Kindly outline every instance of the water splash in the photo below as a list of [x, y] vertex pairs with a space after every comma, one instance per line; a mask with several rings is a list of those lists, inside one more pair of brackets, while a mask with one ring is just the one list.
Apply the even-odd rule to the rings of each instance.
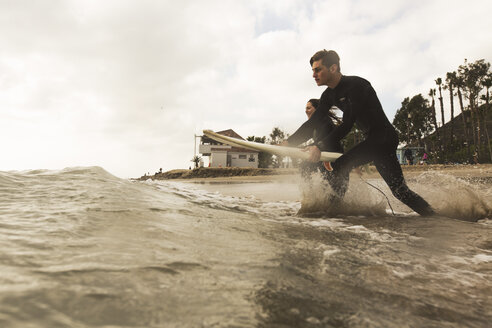
[[309, 217], [330, 216], [383, 216], [387, 215], [386, 206], [386, 200], [382, 195], [375, 192], [373, 188], [361, 180], [351, 181], [348, 189], [343, 200], [336, 199], [334, 192], [328, 183], [322, 178], [321, 174], [318, 173], [313, 175], [311, 180], [303, 181], [300, 186], [302, 193], [301, 209], [299, 210], [298, 215]]
[[483, 182], [471, 183], [465, 179], [437, 172], [426, 172], [417, 176], [415, 179], [416, 190], [433, 206], [438, 214], [447, 217], [467, 221], [476, 221], [492, 217], [492, 189]]

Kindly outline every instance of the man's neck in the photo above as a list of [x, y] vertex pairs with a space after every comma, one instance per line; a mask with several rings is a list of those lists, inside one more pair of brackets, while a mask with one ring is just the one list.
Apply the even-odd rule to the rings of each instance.
[[328, 82], [327, 85], [329, 88], [333, 89], [339, 84], [342, 77], [342, 74], [340, 73], [338, 73], [333, 80], [333, 81]]

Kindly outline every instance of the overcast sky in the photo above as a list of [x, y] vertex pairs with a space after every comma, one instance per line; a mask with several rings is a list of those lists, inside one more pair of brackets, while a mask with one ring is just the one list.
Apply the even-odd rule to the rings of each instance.
[[244, 137], [268, 135], [276, 125], [290, 134], [305, 120], [304, 107], [308, 98], [319, 97], [325, 87], [317, 87], [312, 79], [309, 58], [320, 49], [334, 49], [340, 54], [342, 74], [363, 76], [372, 83], [391, 122], [403, 98], [421, 93], [426, 96], [436, 79], [455, 69], [466, 59], [492, 61], [492, 1], [488, 0], [370, 0], [319, 1], [283, 0], [229, 0], [161, 1], [85, 0], [71, 1], [0, 0], [0, 170], [55, 169], [77, 166], [100, 166], [121, 178], [136, 177], [162, 169], [189, 168], [194, 150], [194, 136], [204, 129], [221, 130], [231, 128]]

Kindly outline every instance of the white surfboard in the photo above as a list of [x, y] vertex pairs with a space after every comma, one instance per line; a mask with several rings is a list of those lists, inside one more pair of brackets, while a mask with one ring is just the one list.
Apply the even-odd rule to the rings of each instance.
[[[210, 130], [203, 130], [204, 135], [216, 141], [233, 146], [246, 148], [269, 153], [280, 156], [287, 156], [293, 158], [297, 158], [307, 160], [309, 159], [309, 154], [306, 152], [298, 148], [272, 145], [242, 140], [218, 134]], [[321, 152], [320, 161], [327, 162], [334, 161], [342, 155], [341, 153], [333, 152]]]

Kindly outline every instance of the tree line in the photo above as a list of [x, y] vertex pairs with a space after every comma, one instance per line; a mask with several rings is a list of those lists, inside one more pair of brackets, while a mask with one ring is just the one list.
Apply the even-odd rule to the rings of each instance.
[[[492, 114], [490, 108], [489, 90], [492, 85], [492, 74], [489, 63], [482, 59], [470, 63], [465, 59], [464, 64], [460, 65], [455, 71], [447, 72], [444, 80], [439, 76], [435, 81], [435, 86], [431, 87], [426, 98], [420, 94], [405, 98], [396, 113], [393, 122], [401, 141], [410, 146], [420, 147], [430, 154], [431, 161], [435, 163], [463, 163], [472, 162], [473, 156], [479, 157], [480, 162], [492, 162], [492, 149], [490, 140], [491, 122]], [[445, 117], [444, 96], [449, 96], [449, 109], [450, 117]], [[438, 113], [439, 108], [441, 125], [437, 121]]]
[[[276, 144], [280, 143], [289, 136], [286, 132], [282, 131], [279, 127], [274, 127], [268, 138], [265, 136], [260, 137], [250, 136], [247, 137], [247, 140], [261, 143]], [[277, 168], [282, 166], [283, 159], [282, 157], [273, 155], [269, 153], [264, 152], [260, 152], [258, 156], [258, 167], [261, 168], [275, 167]]]

